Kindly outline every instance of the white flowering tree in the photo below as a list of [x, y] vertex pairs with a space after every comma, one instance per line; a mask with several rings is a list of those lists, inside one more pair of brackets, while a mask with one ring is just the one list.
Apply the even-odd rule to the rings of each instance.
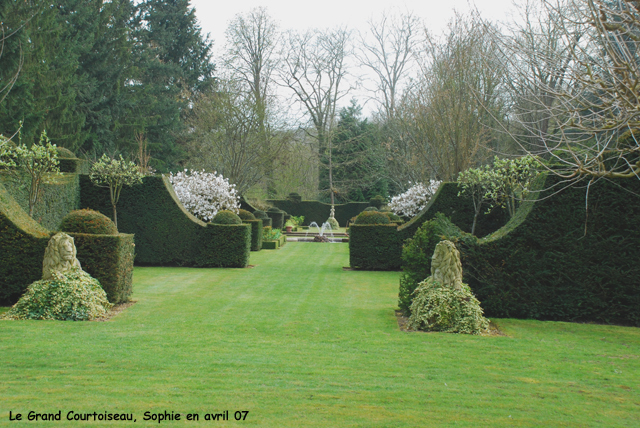
[[223, 210], [229, 210], [238, 213], [240, 207], [239, 196], [234, 184], [230, 184], [228, 180], [216, 172], [210, 173], [204, 171], [192, 171], [186, 170], [175, 174], [171, 173], [169, 177], [178, 198], [185, 208], [195, 216], [204, 221], [211, 221], [218, 211]]
[[410, 188], [405, 192], [399, 195], [393, 197], [388, 205], [393, 212], [398, 215], [403, 215], [407, 217], [413, 217], [419, 213], [423, 209], [424, 209], [431, 198], [437, 190], [441, 182], [436, 180], [430, 180], [429, 184], [417, 183]]

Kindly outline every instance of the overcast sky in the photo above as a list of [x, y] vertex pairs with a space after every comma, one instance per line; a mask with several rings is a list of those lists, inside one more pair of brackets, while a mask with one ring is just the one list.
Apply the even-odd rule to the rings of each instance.
[[[513, 0], [402, 0], [398, 1], [380, 0], [323, 0], [319, 1], [269, 0], [229, 0], [223, 1], [201, 0], [191, 0], [191, 5], [195, 7], [198, 20], [204, 34], [208, 34], [214, 42], [214, 59], [225, 48], [225, 31], [230, 21], [238, 14], [244, 14], [259, 6], [265, 7], [270, 16], [278, 23], [280, 30], [302, 30], [314, 28], [322, 29], [344, 25], [349, 29], [354, 29], [365, 33], [368, 29], [368, 20], [378, 21], [385, 12], [397, 13], [411, 12], [422, 21], [427, 29], [433, 34], [439, 35], [453, 16], [455, 10], [464, 14], [476, 7], [485, 19], [496, 21], [508, 20], [513, 10]], [[367, 102], [366, 89], [362, 88], [352, 94], [364, 108], [364, 113], [367, 117], [374, 107], [374, 103]], [[364, 79], [366, 87], [367, 75], [361, 75]], [[348, 104], [347, 98], [342, 104]]]
[[512, 9], [512, 0], [406, 0], [402, 1], [376, 0], [324, 0], [320, 1], [278, 0], [230, 0], [222, 1], [200, 0], [191, 0], [191, 5], [196, 8], [196, 14], [204, 33], [209, 33], [215, 44], [215, 50], [221, 49], [225, 42], [224, 32], [230, 20], [239, 13], [245, 13], [258, 6], [265, 6], [269, 13], [279, 24], [282, 30], [293, 29], [324, 28], [342, 25], [355, 29], [366, 30], [368, 19], [376, 20], [387, 10], [411, 11], [422, 20], [431, 32], [438, 33], [442, 30], [453, 15], [453, 11], [467, 12], [473, 7], [477, 8], [486, 19], [501, 20], [508, 18], [508, 11]]

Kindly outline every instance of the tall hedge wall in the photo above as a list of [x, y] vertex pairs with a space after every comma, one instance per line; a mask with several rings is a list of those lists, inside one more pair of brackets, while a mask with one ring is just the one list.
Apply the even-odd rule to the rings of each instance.
[[402, 241], [400, 239], [400, 235], [395, 224], [380, 225], [365, 225], [353, 224], [350, 229], [349, 243], [350, 257], [350, 267], [365, 270], [393, 270], [398, 268], [401, 264]]
[[251, 224], [226, 225], [214, 224], [209, 223], [200, 235], [200, 241], [199, 246], [200, 250], [195, 259], [195, 266], [208, 267], [232, 267], [243, 268], [247, 266], [249, 261], [251, 246]]
[[[330, 214], [331, 205], [316, 201], [305, 201], [297, 202], [290, 199], [278, 200], [273, 199], [267, 201], [272, 205], [286, 212], [291, 215], [305, 217], [303, 225], [308, 225], [312, 222], [316, 222], [319, 226], [328, 219]], [[351, 203], [335, 205], [335, 219], [339, 222], [340, 226], [345, 227], [348, 220], [357, 215], [362, 211], [369, 206], [369, 202], [349, 202]]]
[[260, 251], [262, 247], [263, 229], [263, 222], [260, 218], [255, 220], [243, 220], [243, 223], [249, 224], [251, 227], [251, 251]]
[[44, 253], [51, 235], [49, 231], [31, 218], [20, 206], [9, 193], [5, 187], [0, 182], [0, 305], [9, 305], [15, 303], [26, 289], [28, 285], [42, 277], [42, 266]]
[[[474, 212], [472, 199], [465, 195], [458, 196], [459, 189], [457, 183], [442, 183], [425, 208], [409, 222], [395, 229], [395, 233], [385, 232], [388, 237], [387, 242], [378, 239], [373, 245], [377, 248], [376, 253], [385, 253], [388, 260], [381, 264], [377, 263], [377, 257], [366, 248], [360, 248], [360, 244], [369, 247], [366, 240], [357, 240], [353, 242], [354, 229], [352, 227], [349, 244], [350, 252], [356, 252], [357, 264], [351, 267], [367, 270], [399, 270], [402, 265], [402, 243], [411, 238], [422, 224], [434, 218], [437, 213], [443, 213], [452, 219], [453, 223], [465, 231], [470, 231], [472, 225]], [[496, 209], [487, 214], [480, 214], [476, 226], [478, 237], [495, 230], [507, 222], [507, 215], [504, 209]], [[367, 254], [372, 255], [372, 260], [366, 261], [362, 258]]]
[[[486, 314], [491, 317], [531, 318], [545, 320], [584, 321], [640, 325], [640, 227], [640, 181], [635, 179], [603, 181], [591, 184], [588, 199], [588, 216], [585, 207], [585, 187], [569, 187], [553, 197], [542, 191], [538, 200], [525, 203], [507, 225], [481, 240], [467, 235], [457, 240], [463, 263], [464, 278], [481, 302]], [[549, 176], [542, 187], [548, 189], [560, 183], [557, 177]]]
[[[40, 197], [34, 209], [33, 219], [49, 230], [57, 230], [63, 217], [71, 211], [79, 208], [80, 200], [79, 178], [77, 174], [71, 173], [64, 173], [60, 174], [47, 174], [41, 188]], [[0, 173], [0, 181], [5, 185], [6, 189], [27, 214], [29, 210], [29, 192], [30, 178], [24, 173], [19, 173], [18, 177], [4, 173]]]
[[107, 235], [77, 233], [65, 232], [73, 237], [77, 250], [77, 257], [81, 264], [82, 269], [98, 280], [106, 293], [109, 301], [114, 304], [128, 301], [132, 293], [132, 288], [134, 253], [134, 235], [129, 234]]
[[[210, 267], [225, 266], [226, 261], [232, 266], [238, 265], [238, 260], [245, 258], [245, 251], [243, 245], [235, 245], [228, 251], [237, 251], [238, 253], [222, 255], [211, 249], [217, 245], [227, 248], [221, 241], [223, 234], [190, 214], [179, 202], [171, 185], [166, 177], [158, 176], [148, 176], [143, 179], [143, 184], [123, 188], [117, 208], [119, 232], [135, 234], [136, 248], [136, 264], [145, 265], [169, 265]], [[81, 206], [97, 210], [111, 218], [112, 214], [108, 189], [94, 186], [87, 176], [81, 175], [80, 179], [81, 197]], [[246, 235], [250, 241], [250, 227], [239, 225]], [[236, 232], [232, 232], [229, 239], [236, 239]]]

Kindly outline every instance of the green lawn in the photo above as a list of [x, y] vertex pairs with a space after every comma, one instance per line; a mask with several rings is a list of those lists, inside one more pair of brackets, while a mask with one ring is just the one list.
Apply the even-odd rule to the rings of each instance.
[[[107, 322], [0, 321], [0, 426], [114, 426], [132, 425], [118, 422], [66, 422], [66, 413], [132, 413], [140, 426], [379, 427], [480, 426], [559, 427], [640, 427], [640, 328], [513, 320], [495, 320], [507, 337], [488, 337], [400, 332], [393, 312], [397, 302], [398, 272], [343, 271], [348, 264], [348, 247], [344, 244], [289, 243], [280, 250], [251, 253], [252, 269], [136, 268], [134, 276], [134, 305]], [[62, 422], [9, 422], [9, 413], [50, 412], [62, 411]], [[181, 412], [181, 421], [156, 423], [142, 421], [146, 412]], [[204, 421], [204, 413], [217, 413], [228, 410], [231, 421]], [[234, 421], [235, 411], [249, 411], [245, 421]], [[200, 414], [200, 422], [184, 421], [188, 412]]]

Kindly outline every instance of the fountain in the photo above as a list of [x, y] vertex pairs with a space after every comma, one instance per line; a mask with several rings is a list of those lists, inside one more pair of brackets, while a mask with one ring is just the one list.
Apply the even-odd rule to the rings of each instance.
[[[331, 226], [328, 222], [324, 222], [321, 227], [315, 222], [311, 222], [308, 230], [305, 235], [305, 240], [316, 242], [335, 242]], [[317, 235], [312, 240], [308, 240], [307, 236], [314, 226], [317, 231]], [[324, 234], [328, 230], [330, 237], [328, 237]]]

